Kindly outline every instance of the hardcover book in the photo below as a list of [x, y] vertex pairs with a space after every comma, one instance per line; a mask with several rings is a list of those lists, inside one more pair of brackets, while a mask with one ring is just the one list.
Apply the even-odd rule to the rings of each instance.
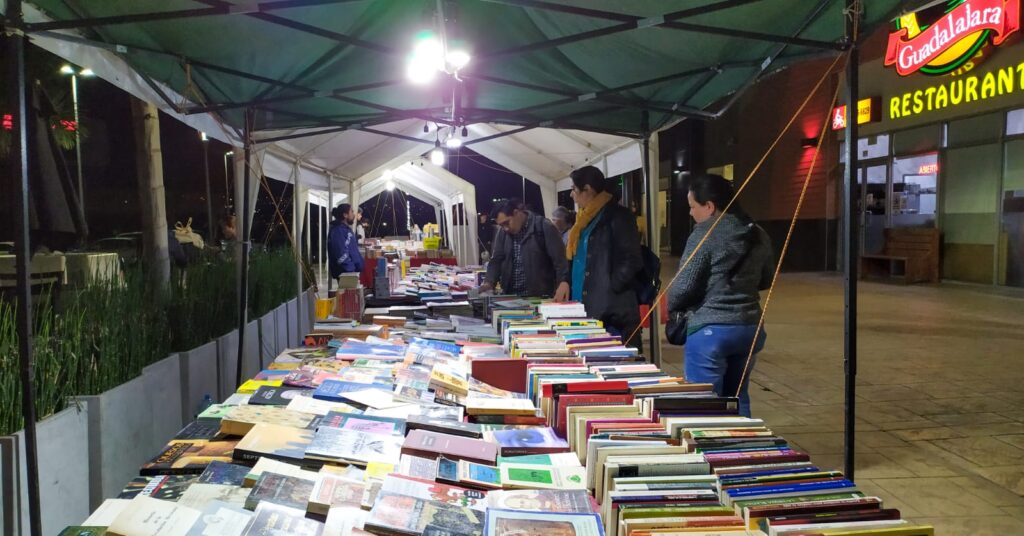
[[452, 459], [464, 459], [487, 465], [493, 465], [497, 456], [498, 445], [486, 441], [421, 430], [413, 430], [408, 434], [402, 447], [402, 453], [432, 458], [436, 458], [442, 455]]
[[183, 428], [175, 435], [173, 439], [178, 440], [192, 440], [196, 439], [209, 440], [215, 439], [220, 433], [219, 421], [214, 421], [207, 419], [198, 419], [190, 423]]
[[189, 486], [198, 481], [194, 475], [160, 475], [149, 477], [137, 477], [130, 482], [116, 498], [121, 499], [132, 499], [137, 496], [142, 495], [168, 501], [177, 501]]
[[246, 510], [242, 507], [218, 501], [211, 501], [203, 507], [201, 516], [188, 532], [186, 536], [240, 536], [253, 516], [253, 513]]
[[370, 462], [389, 462], [400, 457], [402, 437], [386, 434], [369, 433], [330, 427], [321, 427], [316, 433], [312, 441], [305, 451], [305, 458], [333, 461], [345, 460], [364, 465]]
[[244, 531], [242, 536], [321, 536], [323, 529], [323, 524], [319, 522], [305, 517], [305, 510], [262, 501], [256, 509], [253, 517]]
[[202, 484], [196, 483], [189, 487], [182, 495], [178, 502], [182, 505], [201, 510], [211, 501], [218, 501], [236, 506], [240, 508], [244, 506], [249, 493], [248, 489], [233, 485], [213, 484]]
[[548, 490], [525, 489], [521, 490], [501, 490], [489, 492], [487, 496], [488, 508], [499, 509], [538, 511], [573, 513], [594, 513], [589, 493], [585, 490]]
[[486, 511], [487, 503], [485, 492], [437, 482], [432, 479], [423, 479], [400, 475], [390, 475], [384, 479], [381, 489], [381, 493], [410, 496], [427, 501], [434, 501], [447, 503], [454, 506], [465, 507], [481, 512]]
[[346, 506], [360, 509], [365, 491], [365, 483], [357, 482], [338, 476], [327, 474], [321, 474], [314, 485], [308, 502], [307, 511], [312, 514], [326, 516], [332, 508]]
[[548, 427], [526, 428], [488, 432], [488, 438], [500, 446], [500, 456], [509, 456], [569, 452], [569, 445], [565, 440], [558, 437], [553, 429]]
[[483, 536], [483, 513], [469, 508], [454, 506], [443, 502], [422, 500], [411, 496], [382, 493], [378, 496], [365, 526], [370, 531], [379, 534], [398, 534], [410, 536], [424, 534], [443, 534], [439, 530], [448, 531], [446, 533], [473, 536]]
[[318, 416], [313, 414], [294, 412], [278, 406], [258, 405], [246, 405], [236, 406], [221, 419], [221, 432], [229, 435], [244, 436], [257, 424], [266, 424], [290, 427], [300, 429], [309, 427], [316, 422]]
[[328, 427], [374, 434], [391, 435], [405, 437], [406, 423], [403, 419], [337, 412], [329, 412], [319, 424], [321, 428]]
[[255, 462], [261, 457], [266, 457], [278, 460], [299, 463], [304, 459], [305, 450], [313, 440], [315, 435], [315, 431], [271, 424], [256, 424], [236, 446], [233, 453], [233, 459], [244, 462]]
[[238, 441], [172, 440], [159, 454], [141, 467], [139, 474], [143, 476], [150, 476], [166, 474], [188, 474], [197, 475], [203, 472], [212, 461], [230, 462]]
[[213, 461], [207, 467], [199, 476], [196, 480], [197, 483], [243, 486], [245, 477], [251, 469], [250, 467], [218, 461]]
[[311, 389], [298, 387], [288, 387], [282, 386], [278, 387], [268, 386], [262, 386], [253, 395], [249, 402], [250, 405], [260, 405], [287, 406], [294, 399], [300, 397], [311, 397], [313, 392]]
[[489, 509], [487, 513], [485, 528], [485, 536], [519, 536], [523, 535], [564, 536], [603, 536], [604, 532], [599, 514], [587, 513], [532, 512], [515, 510]]
[[305, 512], [313, 489], [314, 483], [308, 480], [269, 472], [265, 472], [261, 475], [245, 501], [245, 509], [254, 510], [260, 503], [267, 502], [300, 509]]
[[186, 536], [190, 528], [201, 517], [201, 511], [179, 505], [175, 503], [140, 495], [130, 501], [125, 507], [113, 520], [109, 526], [106, 534], [110, 536]]

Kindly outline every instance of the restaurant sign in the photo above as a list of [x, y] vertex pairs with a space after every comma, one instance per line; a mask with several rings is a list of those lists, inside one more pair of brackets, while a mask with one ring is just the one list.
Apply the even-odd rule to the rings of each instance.
[[1020, 29], [1020, 0], [947, 0], [943, 14], [934, 20], [928, 21], [929, 10], [901, 16], [897, 22], [897, 31], [890, 33], [884, 61], [885, 66], [894, 66], [899, 75], [906, 76], [918, 72], [933, 75], [942, 75], [954, 71], [966, 63], [989, 41], [998, 46]]

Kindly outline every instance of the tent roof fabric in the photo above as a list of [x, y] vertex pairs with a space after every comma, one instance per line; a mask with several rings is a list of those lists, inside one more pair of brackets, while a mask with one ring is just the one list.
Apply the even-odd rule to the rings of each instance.
[[[842, 48], [844, 0], [577, 0], [565, 1], [525, 0], [243, 0], [30, 0], [46, 17], [28, 24], [29, 35], [78, 28], [87, 39], [113, 46], [140, 75], [171, 88], [189, 100], [189, 111], [215, 111], [228, 124], [240, 129], [245, 106], [255, 109], [255, 131], [276, 131], [321, 128], [349, 128], [365, 131], [350, 141], [371, 148], [374, 142], [367, 129], [404, 120], [414, 126], [425, 121], [462, 124], [490, 123], [570, 129], [636, 137], [686, 116], [705, 117], [711, 107], [758, 76], [809, 55]], [[415, 86], [405, 80], [405, 65], [415, 36], [426, 28], [445, 36], [448, 43], [465, 42], [474, 58], [458, 77], [441, 76], [430, 86]], [[892, 17], [901, 0], [865, 0], [864, 23], [869, 26]]]

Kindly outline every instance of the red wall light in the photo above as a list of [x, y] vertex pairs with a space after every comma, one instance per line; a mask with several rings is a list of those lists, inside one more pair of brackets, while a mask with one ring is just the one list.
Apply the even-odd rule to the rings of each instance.
[[0, 122], [0, 126], [5, 130], [13, 130], [13, 116], [10, 114], [4, 114], [2, 118], [2, 122]]

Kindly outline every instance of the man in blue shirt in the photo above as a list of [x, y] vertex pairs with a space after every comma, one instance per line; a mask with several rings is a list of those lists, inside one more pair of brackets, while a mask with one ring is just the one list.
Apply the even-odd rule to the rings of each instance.
[[332, 210], [332, 220], [328, 236], [328, 256], [330, 263], [330, 277], [337, 279], [342, 273], [362, 272], [364, 263], [359, 247], [359, 239], [352, 229], [352, 225], [355, 221], [355, 213], [350, 204], [341, 204]]

